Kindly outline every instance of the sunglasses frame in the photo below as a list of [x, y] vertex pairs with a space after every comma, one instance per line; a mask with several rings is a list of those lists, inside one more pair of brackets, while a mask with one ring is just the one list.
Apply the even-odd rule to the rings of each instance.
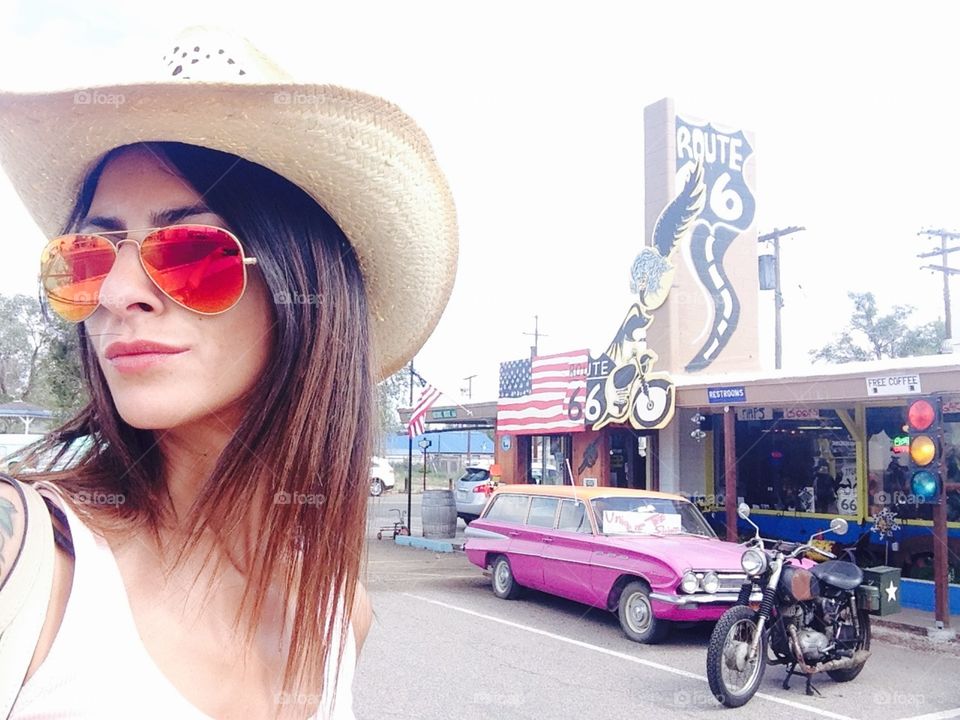
[[[235, 307], [246, 292], [248, 281], [247, 266], [257, 265], [257, 259], [246, 255], [242, 244], [235, 234], [223, 228], [211, 225], [186, 223], [160, 227], [99, 232], [76, 232], [66, 233], [50, 240], [44, 248], [42, 255], [46, 255], [49, 249], [65, 238], [80, 236], [96, 237], [105, 241], [113, 250], [115, 264], [121, 244], [132, 243], [137, 246], [138, 259], [144, 273], [153, 285], [170, 301], [187, 310], [205, 316], [213, 316], [221, 314]], [[142, 253], [142, 244], [153, 234], [161, 231], [182, 228], [194, 228], [212, 230], [226, 234], [239, 248], [243, 278], [243, 285], [236, 299], [229, 307], [213, 312], [206, 312], [194, 309], [174, 298], [155, 281], [144, 264]], [[77, 320], [66, 319], [58, 312], [50, 301], [50, 294], [44, 283], [44, 273], [42, 267], [39, 278], [41, 294], [56, 313], [67, 322], [76, 323], [83, 322], [91, 317], [101, 305], [98, 299], [97, 305], [91, 305], [89, 313]], [[140, 242], [127, 238], [114, 242], [108, 237], [114, 235], [128, 235], [134, 233], [145, 233]]]

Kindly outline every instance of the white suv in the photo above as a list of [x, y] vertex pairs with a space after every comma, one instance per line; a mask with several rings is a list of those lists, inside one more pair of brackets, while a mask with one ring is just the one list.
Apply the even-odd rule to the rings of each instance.
[[393, 468], [386, 459], [375, 456], [371, 458], [370, 479], [370, 494], [373, 496], [380, 496], [386, 490], [392, 489], [395, 484], [395, 477]]

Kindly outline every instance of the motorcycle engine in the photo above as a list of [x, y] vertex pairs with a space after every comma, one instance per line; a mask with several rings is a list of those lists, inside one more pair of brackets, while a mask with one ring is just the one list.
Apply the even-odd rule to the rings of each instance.
[[801, 652], [805, 660], [810, 661], [818, 661], [829, 649], [831, 644], [829, 638], [824, 634], [807, 627], [798, 631], [798, 638]]
[[836, 623], [838, 614], [846, 605], [846, 601], [840, 599], [820, 598], [820, 610], [823, 622], [826, 627]]

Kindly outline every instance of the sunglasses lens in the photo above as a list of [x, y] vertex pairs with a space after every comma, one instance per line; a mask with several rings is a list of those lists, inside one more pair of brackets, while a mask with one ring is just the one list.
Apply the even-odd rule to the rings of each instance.
[[100, 288], [105, 277], [112, 267], [116, 256], [115, 250], [109, 241], [96, 235], [72, 234], [53, 239], [45, 248], [41, 257], [41, 282], [52, 309], [69, 322], [80, 322], [90, 316], [98, 306]]
[[222, 229], [203, 226], [182, 225], [155, 231], [146, 237], [141, 247], [142, 264], [150, 278], [174, 301], [190, 309], [203, 313], [220, 313], [230, 308], [241, 298], [245, 285], [245, 274], [241, 247], [234, 237]]

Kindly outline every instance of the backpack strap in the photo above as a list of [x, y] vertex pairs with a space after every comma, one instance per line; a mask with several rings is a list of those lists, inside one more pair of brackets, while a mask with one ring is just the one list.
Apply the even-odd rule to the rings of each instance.
[[8, 717], [23, 685], [30, 662], [34, 654], [46, 616], [53, 584], [55, 551], [53, 527], [47, 506], [39, 493], [32, 486], [0, 473], [0, 481], [12, 485], [20, 496], [24, 523], [23, 541], [8, 575], [0, 589], [0, 658], [3, 658], [4, 671], [0, 680], [0, 718]]

